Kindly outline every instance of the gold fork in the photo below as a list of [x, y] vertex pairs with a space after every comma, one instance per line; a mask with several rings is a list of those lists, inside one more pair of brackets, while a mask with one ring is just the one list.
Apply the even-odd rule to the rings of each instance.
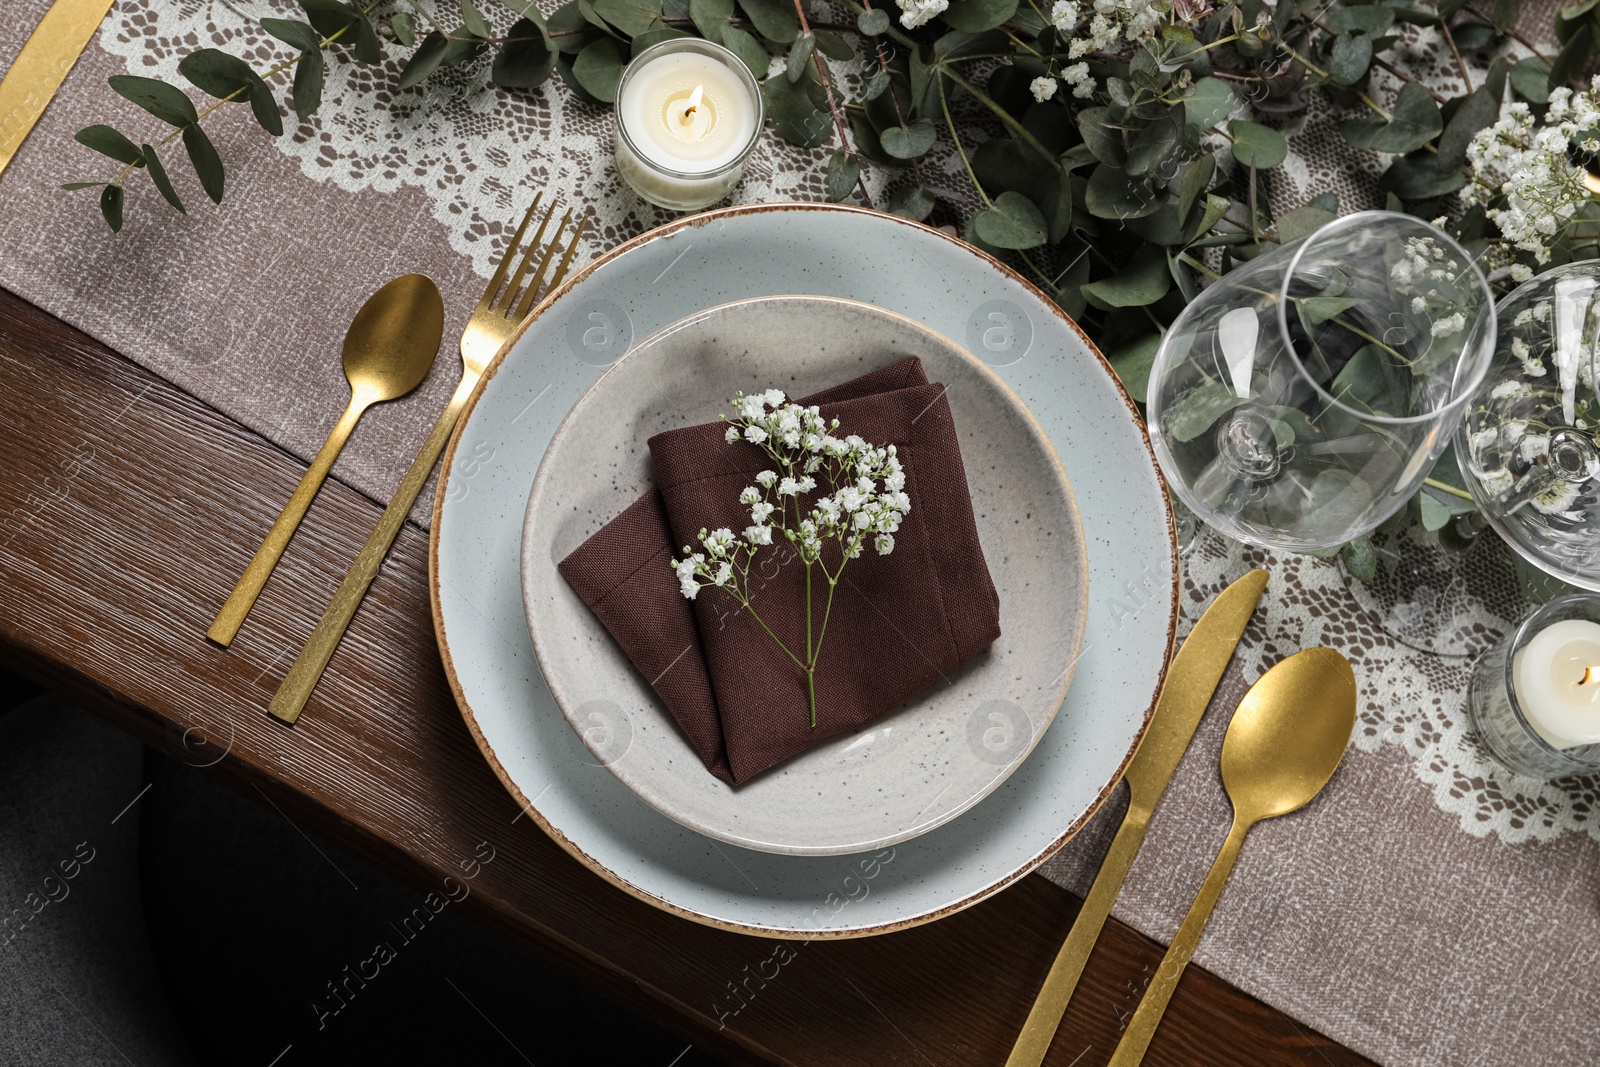
[[[568, 208], [547, 244], [543, 237], [556, 209], [554, 202], [545, 212], [533, 238], [507, 283], [507, 271], [522, 245], [523, 237], [542, 200], [542, 193], [537, 196], [520, 223], [459, 341], [464, 372], [451, 400], [395, 492], [377, 524], [270, 703], [269, 714], [289, 725], [295, 723], [403, 524], [467, 402], [491, 360], [532, 309], [573, 213]], [[566, 275], [587, 220], [579, 218], [545, 291], [553, 291]], [[537, 256], [537, 269], [524, 290], [523, 283]]]

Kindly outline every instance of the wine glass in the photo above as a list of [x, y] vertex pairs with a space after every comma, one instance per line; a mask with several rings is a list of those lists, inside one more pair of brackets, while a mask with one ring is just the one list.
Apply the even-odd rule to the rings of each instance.
[[1597, 333], [1600, 329], [1600, 259], [1557, 267], [1525, 282], [1503, 300], [1498, 309], [1502, 330], [1488, 373], [1472, 397], [1455, 441], [1465, 483], [1484, 517], [1518, 554], [1549, 574], [1582, 588], [1600, 591], [1600, 382], [1597, 378]]
[[1370, 211], [1338, 218], [1304, 239], [1238, 265], [1193, 299], [1164, 336], [1151, 373], [1147, 414], [1155, 453], [1176, 494], [1208, 524], [1235, 539], [1260, 546], [1301, 551], [1329, 550], [1369, 532], [1402, 507], [1427, 476], [1489, 366], [1497, 324], [1491, 292], [1472, 258], [1451, 237], [1420, 219], [1393, 212]]

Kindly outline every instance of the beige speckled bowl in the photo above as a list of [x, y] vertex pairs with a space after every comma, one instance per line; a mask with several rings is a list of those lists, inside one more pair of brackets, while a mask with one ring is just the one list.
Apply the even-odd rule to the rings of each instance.
[[[722, 305], [668, 326], [633, 348], [584, 393], [557, 429], [537, 473], [525, 512], [521, 558], [524, 608], [545, 683], [593, 756], [642, 799], [667, 816], [710, 837], [756, 850], [797, 855], [852, 854], [905, 840], [957, 817], [997, 787], [1026, 757], [1053, 719], [1064, 697], [1083, 638], [1088, 589], [1086, 548], [1076, 506], [1060, 462], [1030, 413], [993, 371], [951, 341], [905, 317], [857, 302], [823, 297], [777, 296]], [[1002, 637], [988, 652], [871, 727], [834, 738], [737, 789], [707, 773], [649, 686], [557, 571], [556, 564], [651, 485], [646, 439], [663, 430], [714, 420], [734, 391], [779, 386], [801, 396], [910, 356], [920, 356], [930, 380], [946, 383], [972, 492], [978, 529], [1000, 597]]]

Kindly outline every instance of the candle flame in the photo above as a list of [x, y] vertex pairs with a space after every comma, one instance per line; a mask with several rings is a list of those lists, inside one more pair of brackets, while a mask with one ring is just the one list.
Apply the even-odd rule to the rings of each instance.
[[690, 97], [684, 115], [686, 119], [694, 113], [701, 104], [703, 95], [703, 85], [697, 85]]
[[1583, 675], [1577, 684], [1582, 685], [1594, 684], [1600, 681], [1600, 670], [1595, 667], [1586, 667]]

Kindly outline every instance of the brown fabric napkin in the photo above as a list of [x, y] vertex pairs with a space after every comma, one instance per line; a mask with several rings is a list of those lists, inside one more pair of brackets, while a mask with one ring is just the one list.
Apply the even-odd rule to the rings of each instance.
[[[748, 510], [736, 497], [770, 461], [753, 444], [727, 444], [721, 422], [661, 433], [649, 441], [657, 486], [560, 562], [559, 570], [650, 682], [713, 775], [737, 785], [828, 737], [866, 725], [949, 673], [999, 637], [998, 598], [980, 546], [955, 428], [942, 385], [928, 383], [918, 360], [909, 359], [800, 400], [875, 445], [896, 444], [912, 504], [888, 557], [867, 549], [845, 568], [835, 598], [816, 674], [817, 726], [811, 728], [804, 672], [787, 658], [761, 626], [720, 589], [704, 588], [693, 602], [683, 598], [669, 560], [703, 528], [749, 526]], [[750, 575], [751, 604], [790, 648], [805, 648], [805, 567], [785, 542], [777, 541], [759, 554]], [[820, 611], [827, 594], [827, 580], [813, 567], [813, 610]]]

